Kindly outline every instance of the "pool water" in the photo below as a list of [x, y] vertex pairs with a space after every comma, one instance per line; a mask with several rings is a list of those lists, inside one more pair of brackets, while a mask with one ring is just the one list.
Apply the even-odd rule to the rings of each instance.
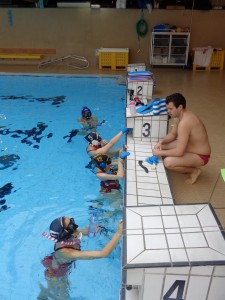
[[[48, 232], [50, 222], [57, 217], [64, 216], [74, 217], [76, 222], [81, 228], [88, 225], [91, 213], [96, 212], [102, 232], [93, 238], [84, 237], [81, 244], [82, 250], [94, 250], [101, 249], [109, 240], [117, 228], [118, 221], [122, 216], [121, 206], [123, 198], [122, 192], [115, 197], [99, 194], [99, 181], [91, 171], [85, 167], [89, 161], [88, 156], [85, 151], [86, 143], [83, 135], [78, 133], [69, 144], [67, 135], [74, 129], [80, 129], [81, 125], [77, 122], [82, 106], [88, 106], [99, 121], [106, 121], [97, 129], [101, 136], [108, 140], [117, 133], [124, 126], [125, 86], [118, 85], [115, 77], [93, 77], [4, 75], [0, 77], [0, 220], [1, 241], [0, 250], [2, 279], [0, 283], [0, 300], [7, 300], [36, 299], [41, 291], [49, 296], [44, 299], [103, 300], [118, 300], [121, 278], [121, 241], [109, 257], [102, 259], [86, 261], [76, 261], [76, 265], [68, 277], [69, 282], [66, 287], [66, 293], [70, 296], [59, 296], [59, 291], [53, 290], [47, 285], [41, 260], [53, 250], [54, 243], [41, 235], [43, 231]], [[117, 146], [122, 146], [125, 140], [121, 139]]]

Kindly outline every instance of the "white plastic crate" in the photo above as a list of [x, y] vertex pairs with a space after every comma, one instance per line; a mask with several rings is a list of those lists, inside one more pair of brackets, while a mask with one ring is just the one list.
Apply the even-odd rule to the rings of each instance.
[[146, 65], [143, 63], [138, 63], [136, 64], [128, 64], [127, 68], [127, 72], [131, 72], [144, 71], [146, 70]]

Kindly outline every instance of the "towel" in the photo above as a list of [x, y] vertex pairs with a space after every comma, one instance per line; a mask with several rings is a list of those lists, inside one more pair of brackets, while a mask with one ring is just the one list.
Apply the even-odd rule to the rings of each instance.
[[194, 48], [195, 52], [193, 65], [194, 64], [203, 67], [208, 67], [210, 65], [212, 53], [213, 53], [213, 48], [209, 46], [208, 47], [202, 48]]
[[164, 99], [157, 99], [157, 100], [153, 102], [151, 114], [156, 115], [162, 114], [166, 112], [167, 112], [166, 104], [166, 100]]

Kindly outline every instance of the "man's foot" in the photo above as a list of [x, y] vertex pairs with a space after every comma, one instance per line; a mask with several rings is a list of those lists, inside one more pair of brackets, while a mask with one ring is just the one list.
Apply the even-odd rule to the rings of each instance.
[[190, 176], [185, 182], [188, 184], [194, 184], [197, 180], [201, 172], [202, 171], [198, 168], [196, 168], [191, 174], [190, 172]]

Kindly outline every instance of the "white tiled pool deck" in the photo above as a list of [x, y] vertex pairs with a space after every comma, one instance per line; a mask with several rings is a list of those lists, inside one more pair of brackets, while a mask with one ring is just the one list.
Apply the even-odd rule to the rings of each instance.
[[134, 116], [130, 114], [129, 105], [131, 90], [135, 96], [142, 90], [142, 99], [146, 105], [147, 97], [152, 99], [153, 82], [144, 83], [128, 82], [127, 89], [127, 102], [126, 115], [127, 127], [132, 128], [132, 134], [127, 136], [127, 144], [130, 155], [126, 160], [125, 192], [124, 203], [124, 224], [122, 270], [122, 282], [120, 300], [225, 300], [225, 237], [223, 229], [218, 220], [211, 205], [207, 203], [193, 204], [193, 200], [182, 205], [175, 204], [162, 159], [160, 159], [156, 167], [148, 163], [147, 159], [153, 155], [152, 150], [157, 142], [166, 135], [168, 127], [168, 117], [166, 113], [158, 115], [136, 113]]
[[[159, 162], [155, 168], [146, 161], [146, 159], [152, 156], [152, 150], [157, 141], [156, 139], [150, 140], [146, 138], [133, 138], [128, 136], [127, 141], [128, 151], [130, 152], [130, 156], [127, 157], [127, 164], [126, 187], [125, 206], [157, 205], [173, 204], [173, 200], [167, 177], [164, 166], [162, 160], [159, 160]], [[142, 164], [145, 168], [141, 167]]]
[[[225, 300], [225, 241], [222, 229], [212, 208], [209, 204], [194, 204], [176, 205], [172, 196], [165, 168], [161, 159], [155, 168], [145, 160], [152, 156], [152, 150], [158, 139], [128, 136], [127, 141], [128, 150], [130, 154], [126, 161], [126, 171], [124, 209], [124, 223], [125, 229], [123, 239], [123, 278], [121, 300], [152, 300], [183, 299], [185, 298], [169, 298], [176, 285], [182, 284], [182, 293], [186, 295], [188, 300]], [[196, 287], [197, 280], [197, 286], [207, 292], [200, 293]], [[132, 289], [126, 288], [132, 285]]]

